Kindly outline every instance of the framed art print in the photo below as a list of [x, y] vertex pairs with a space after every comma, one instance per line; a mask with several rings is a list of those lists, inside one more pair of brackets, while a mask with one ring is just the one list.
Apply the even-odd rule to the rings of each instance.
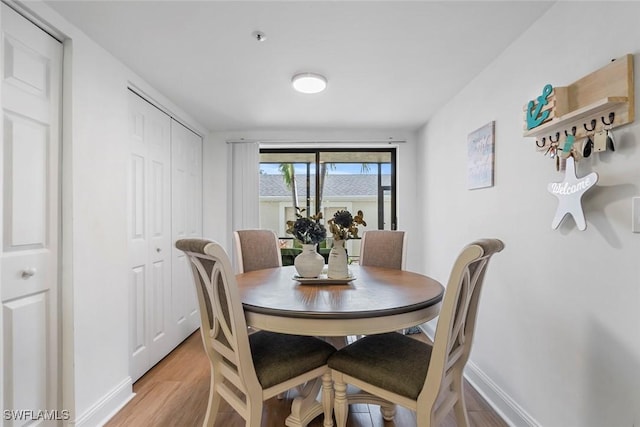
[[474, 131], [468, 135], [468, 189], [476, 189], [489, 187], [493, 186], [494, 174], [494, 136], [495, 122], [493, 121]]

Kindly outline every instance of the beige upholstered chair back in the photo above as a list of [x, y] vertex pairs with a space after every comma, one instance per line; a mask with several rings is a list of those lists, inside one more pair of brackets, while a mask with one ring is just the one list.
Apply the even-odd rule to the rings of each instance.
[[[463, 368], [469, 358], [474, 331], [480, 293], [489, 261], [493, 254], [501, 251], [504, 247], [503, 242], [497, 239], [482, 239], [469, 244], [462, 250], [453, 266], [445, 293], [437, 325], [431, 358], [427, 375], [423, 388], [418, 398], [418, 406], [424, 404], [429, 406], [456, 399], [460, 396], [449, 396], [454, 391], [449, 388], [452, 378], [461, 377]], [[445, 406], [437, 409], [448, 413], [450, 407]]]
[[272, 230], [258, 229], [234, 230], [234, 236], [236, 252], [236, 260], [238, 273], [248, 272], [261, 269], [269, 268], [282, 267], [282, 261], [278, 237]]
[[235, 277], [227, 254], [217, 242], [201, 239], [184, 239], [176, 241], [176, 247], [184, 252], [190, 260], [194, 275], [201, 318], [201, 333], [205, 349], [210, 360], [213, 374], [212, 378], [216, 378], [215, 386], [221, 390], [221, 394], [234, 393], [224, 379], [235, 385], [241, 392], [245, 393], [252, 388], [257, 391], [261, 389], [252, 360], [246, 323]]
[[360, 265], [389, 268], [401, 270], [404, 270], [406, 266], [406, 236], [404, 231], [380, 230], [370, 230], [363, 233], [361, 243], [360, 259], [359, 261]]

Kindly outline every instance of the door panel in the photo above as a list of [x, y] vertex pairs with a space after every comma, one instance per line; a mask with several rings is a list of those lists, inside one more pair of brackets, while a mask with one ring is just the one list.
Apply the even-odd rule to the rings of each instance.
[[[28, 45], [15, 38], [10, 34], [4, 38], [5, 57], [5, 80], [18, 90], [46, 99], [48, 92], [48, 61], [47, 57], [30, 48]], [[25, 32], [21, 31], [15, 35]]]
[[131, 364], [131, 374], [134, 381], [162, 358], [177, 344], [171, 337], [169, 330], [171, 323], [167, 315], [172, 304], [170, 292], [171, 274], [171, 201], [170, 197], [171, 147], [170, 117], [132, 92], [129, 92], [130, 125], [129, 130], [130, 154], [130, 167], [128, 181], [129, 218], [130, 294], [130, 317], [132, 324], [130, 332]]
[[6, 201], [11, 208], [6, 210], [5, 222], [7, 226], [5, 230], [9, 235], [5, 237], [8, 245], [4, 250], [18, 250], [22, 247], [29, 246], [44, 247], [46, 243], [47, 211], [47, 187], [46, 183], [47, 159], [47, 129], [42, 125], [29, 120], [11, 116], [7, 114], [4, 121], [5, 131], [5, 192]]
[[[59, 381], [58, 363], [59, 345], [58, 325], [59, 217], [59, 170], [60, 100], [62, 69], [62, 45], [57, 41], [7, 6], [2, 3], [2, 136], [2, 227], [0, 265], [2, 313], [2, 385], [2, 405], [4, 410], [45, 410], [59, 407], [58, 387]], [[29, 420], [14, 421], [8, 420], [6, 425], [25, 425]], [[31, 425], [48, 424], [44, 422]]]
[[[151, 319], [150, 326], [151, 338], [155, 344], [165, 337], [166, 329], [165, 305], [166, 297], [166, 284], [167, 272], [165, 261], [159, 261], [152, 264], [152, 268], [151, 293], [150, 297], [151, 301], [150, 310]], [[170, 278], [170, 274], [167, 276]]]
[[135, 381], [199, 326], [196, 297], [192, 282], [191, 271], [186, 269], [180, 252], [173, 248], [172, 242], [181, 237], [202, 237], [202, 171], [201, 158], [202, 142], [201, 138], [131, 91], [129, 95], [130, 113], [129, 141], [130, 145], [130, 160], [128, 202], [129, 206], [130, 289], [131, 349], [131, 377]]
[[[202, 140], [199, 136], [177, 122], [172, 120], [172, 196], [173, 200], [172, 217], [172, 241], [184, 238], [197, 238], [202, 237]], [[184, 339], [199, 326], [199, 318], [196, 297], [191, 268], [183, 253], [174, 247], [173, 251], [172, 276], [172, 294], [173, 306], [172, 318], [180, 340]]]
[[130, 275], [131, 293], [131, 307], [130, 318], [132, 323], [131, 338], [131, 343], [132, 355], [134, 359], [142, 352], [146, 351], [146, 346], [144, 330], [145, 326], [145, 291], [144, 287], [145, 281], [145, 266], [133, 267]]
[[[47, 293], [44, 292], [5, 303], [3, 308], [4, 324], [5, 364], [12, 369], [6, 370], [5, 384], [12, 384], [5, 396], [5, 407], [13, 409], [46, 409], [48, 400], [47, 391], [47, 367], [46, 360], [48, 332], [47, 327]], [[27, 327], [30, 334], [23, 333]]]

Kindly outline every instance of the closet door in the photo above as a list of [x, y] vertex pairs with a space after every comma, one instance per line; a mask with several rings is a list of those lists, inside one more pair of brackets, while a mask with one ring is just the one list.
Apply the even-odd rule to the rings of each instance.
[[130, 315], [131, 375], [133, 382], [166, 355], [175, 345], [170, 328], [171, 304], [171, 183], [171, 121], [170, 117], [134, 93], [129, 91], [129, 136], [130, 152], [128, 186], [128, 199], [129, 213], [128, 228], [130, 273]]
[[[0, 153], [0, 184], [2, 188], [1, 211], [2, 226], [0, 233], [2, 244], [0, 259], [2, 313], [0, 319], [0, 361], [2, 362], [0, 400], [5, 425], [54, 425], [54, 421], [48, 420], [31, 421], [29, 414], [23, 412], [59, 408], [59, 318], [58, 301], [60, 205], [59, 166], [60, 115], [62, 63], [62, 44], [7, 6], [2, 4], [1, 40], [2, 60], [2, 149]], [[58, 412], [53, 418], [66, 416]], [[22, 410], [22, 414], [11, 412]]]
[[[172, 230], [173, 241], [184, 238], [198, 238], [202, 236], [202, 138], [174, 120], [172, 124], [172, 197], [173, 201]], [[172, 282], [173, 308], [172, 317], [173, 325], [177, 335], [176, 339], [180, 342], [199, 327], [199, 317], [197, 309], [197, 301], [191, 268], [188, 261], [182, 252], [173, 247], [173, 275]]]

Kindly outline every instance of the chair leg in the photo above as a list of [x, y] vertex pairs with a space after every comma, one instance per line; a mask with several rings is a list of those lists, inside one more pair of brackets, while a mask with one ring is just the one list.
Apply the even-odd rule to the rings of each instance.
[[381, 405], [380, 407], [380, 411], [384, 420], [387, 421], [391, 421], [394, 419], [396, 412], [396, 406], [395, 404], [391, 404], [389, 405]]
[[333, 414], [334, 396], [333, 383], [331, 375], [331, 371], [328, 370], [322, 377], [322, 401], [324, 416], [323, 427], [333, 427]]
[[454, 378], [452, 384], [452, 388], [454, 392], [457, 396], [457, 400], [455, 403], [453, 408], [456, 421], [458, 427], [469, 427], [469, 422], [468, 415], [466, 410], [466, 406], [464, 394], [464, 387], [463, 382], [462, 371], [454, 373]]
[[208, 427], [213, 427], [216, 419], [221, 399], [220, 395], [216, 392], [214, 382], [213, 376], [211, 376], [210, 383], [210, 388], [207, 408], [203, 426]]
[[249, 400], [249, 396], [247, 396], [248, 401], [247, 404], [247, 410], [245, 426], [248, 427], [261, 427], [262, 421], [263, 404], [262, 400], [252, 402]]
[[435, 415], [433, 411], [429, 412], [422, 410], [421, 412], [420, 407], [416, 413], [416, 421], [417, 419], [416, 427], [437, 427], [435, 424]]
[[348, 404], [346, 392], [347, 387], [344, 381], [343, 375], [334, 371], [332, 373], [334, 384], [335, 395], [334, 412], [336, 419], [336, 427], [346, 427], [347, 416], [348, 408]]

